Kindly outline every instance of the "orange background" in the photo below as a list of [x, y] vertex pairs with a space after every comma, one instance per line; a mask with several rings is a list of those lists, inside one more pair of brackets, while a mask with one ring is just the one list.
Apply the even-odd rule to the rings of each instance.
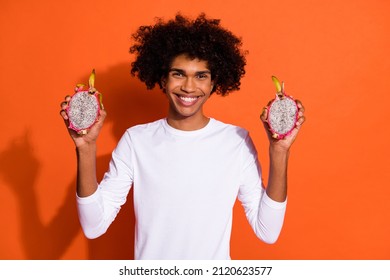
[[222, 24], [243, 38], [245, 49], [249, 50], [247, 72], [242, 82], [242, 90], [227, 97], [213, 96], [206, 106], [207, 114], [221, 120], [245, 127], [250, 131], [257, 147], [266, 178], [268, 169], [267, 141], [259, 120], [261, 109], [274, 95], [275, 90], [270, 77], [275, 75], [286, 82], [286, 92], [302, 100], [306, 108], [307, 121], [292, 149], [289, 166], [289, 201], [284, 228], [276, 245], [266, 245], [256, 239], [245, 219], [242, 208], [238, 203], [235, 208], [231, 247], [232, 259], [390, 259], [390, 202], [389, 95], [390, 2], [385, 0], [313, 1], [309, 0], [253, 1], [208, 0], [186, 1], [149, 0], [137, 1], [116, 0], [54, 1], [44, 0], [24, 1], [1, 0], [0, 5], [0, 193], [0, 259], [132, 259], [134, 218], [130, 200], [107, 233], [99, 239], [90, 241], [84, 238], [78, 222], [74, 199], [76, 162], [74, 148], [59, 115], [59, 105], [65, 95], [71, 94], [76, 83], [86, 82], [92, 67], [97, 71], [96, 86], [104, 95], [109, 116], [99, 140], [98, 159], [99, 179], [105, 170], [112, 150], [125, 128], [135, 124], [151, 121], [166, 115], [166, 101], [158, 89], [148, 93], [143, 84], [129, 74], [131, 55], [127, 52], [131, 43], [130, 36], [140, 24], [153, 24], [155, 17], [171, 18], [180, 10], [184, 15], [195, 16], [204, 11], [208, 16], [222, 19]]

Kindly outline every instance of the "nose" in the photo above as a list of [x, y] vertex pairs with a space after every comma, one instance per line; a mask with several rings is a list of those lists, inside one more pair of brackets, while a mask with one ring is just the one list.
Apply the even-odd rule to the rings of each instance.
[[195, 81], [191, 78], [190, 77], [186, 78], [183, 82], [181, 86], [181, 90], [188, 93], [190, 92], [194, 92], [196, 89], [196, 85]]

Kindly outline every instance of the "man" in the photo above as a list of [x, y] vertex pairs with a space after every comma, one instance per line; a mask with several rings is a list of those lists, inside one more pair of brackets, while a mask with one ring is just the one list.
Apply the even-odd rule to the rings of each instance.
[[[150, 89], [159, 84], [169, 103], [167, 118], [129, 128], [119, 142], [113, 153], [108, 171], [99, 185], [96, 179], [96, 141], [107, 113], [102, 111], [99, 119], [86, 135], [79, 135], [73, 131], [68, 130], [76, 146], [78, 163], [77, 199], [80, 222], [87, 238], [95, 238], [103, 234], [115, 218], [125, 201], [130, 188], [134, 187], [134, 203], [136, 219], [135, 259], [230, 259], [229, 246], [232, 222], [232, 208], [237, 197], [242, 203], [249, 222], [257, 236], [266, 243], [274, 243], [278, 237], [283, 224], [287, 195], [287, 165], [290, 148], [304, 120], [302, 104], [298, 101], [299, 115], [297, 126], [289, 136], [281, 141], [273, 139], [268, 129], [266, 109], [261, 116], [270, 142], [269, 149], [270, 163], [268, 185], [264, 188], [261, 177], [261, 169], [257, 159], [257, 153], [248, 132], [241, 128], [218, 121], [205, 115], [202, 108], [213, 93], [224, 95], [239, 89], [241, 77], [245, 74], [245, 53], [241, 49], [241, 40], [230, 32], [219, 25], [219, 20], [208, 19], [202, 14], [193, 21], [180, 15], [167, 22], [160, 20], [153, 26], [141, 26], [133, 36], [135, 43], [129, 51], [137, 55], [131, 70]], [[66, 97], [61, 114], [68, 125], [68, 117], [65, 110], [71, 97]]]

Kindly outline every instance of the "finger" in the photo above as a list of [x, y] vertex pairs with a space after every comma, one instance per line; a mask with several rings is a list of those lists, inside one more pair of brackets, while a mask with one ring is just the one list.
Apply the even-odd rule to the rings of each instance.
[[274, 100], [270, 100], [267, 104], [267, 106], [263, 107], [263, 110], [260, 117], [263, 122], [267, 122], [268, 116], [268, 108], [270, 107]]
[[304, 110], [299, 110], [298, 113], [298, 117], [300, 117], [304, 116]]
[[291, 132], [285, 139], [289, 139], [290, 141], [294, 141], [296, 138], [299, 131], [299, 126], [296, 126]]
[[60, 112], [60, 116], [61, 115], [63, 119], [67, 121], [69, 118], [65, 110], [61, 110]]
[[107, 114], [106, 110], [102, 109], [100, 112], [99, 120], [105, 121], [103, 120], [106, 118]]
[[305, 110], [305, 109], [301, 101], [300, 100], [296, 100], [297, 107], [300, 109], [298, 110], [304, 112]]
[[268, 107], [263, 107], [262, 114], [261, 112], [260, 119], [264, 122], [268, 121], [267, 120], [268, 114]]
[[298, 128], [299, 129], [301, 125], [305, 122], [306, 119], [305, 116], [301, 116], [300, 119], [299, 117], [296, 123], [296, 125]]
[[68, 102], [66, 101], [62, 102], [60, 105], [62, 110], [65, 110], [68, 106]]
[[94, 124], [89, 130], [88, 134], [91, 135], [93, 135], [93, 137], [97, 137], [97, 135], [99, 135], [101, 129], [102, 129], [104, 122], [105, 119], [107, 115], [107, 113], [105, 110], [101, 110], [99, 115], [98, 118]]
[[68, 107], [70, 99], [71, 101], [71, 97], [72, 96], [68, 95], [64, 97], [65, 101], [63, 101], [60, 105], [61, 109], [60, 114], [63, 118], [64, 120], [68, 120], [69, 119], [67, 114], [66, 110]]
[[104, 121], [107, 115], [107, 112], [104, 110], [100, 110], [100, 113], [98, 118], [96, 122], [96, 124], [98, 127], [102, 127]]
[[297, 136], [298, 133], [301, 128], [302, 124], [304, 123], [305, 119], [306, 118], [302, 117], [297, 120], [296, 125], [289, 135], [286, 137], [293, 139], [294, 142], [294, 140]]

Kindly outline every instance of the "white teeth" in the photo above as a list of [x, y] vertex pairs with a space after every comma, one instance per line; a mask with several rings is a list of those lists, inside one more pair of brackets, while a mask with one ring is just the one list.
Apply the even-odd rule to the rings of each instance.
[[196, 97], [188, 97], [180, 96], [180, 100], [181, 99], [186, 102], [192, 102], [196, 100], [198, 98]]

